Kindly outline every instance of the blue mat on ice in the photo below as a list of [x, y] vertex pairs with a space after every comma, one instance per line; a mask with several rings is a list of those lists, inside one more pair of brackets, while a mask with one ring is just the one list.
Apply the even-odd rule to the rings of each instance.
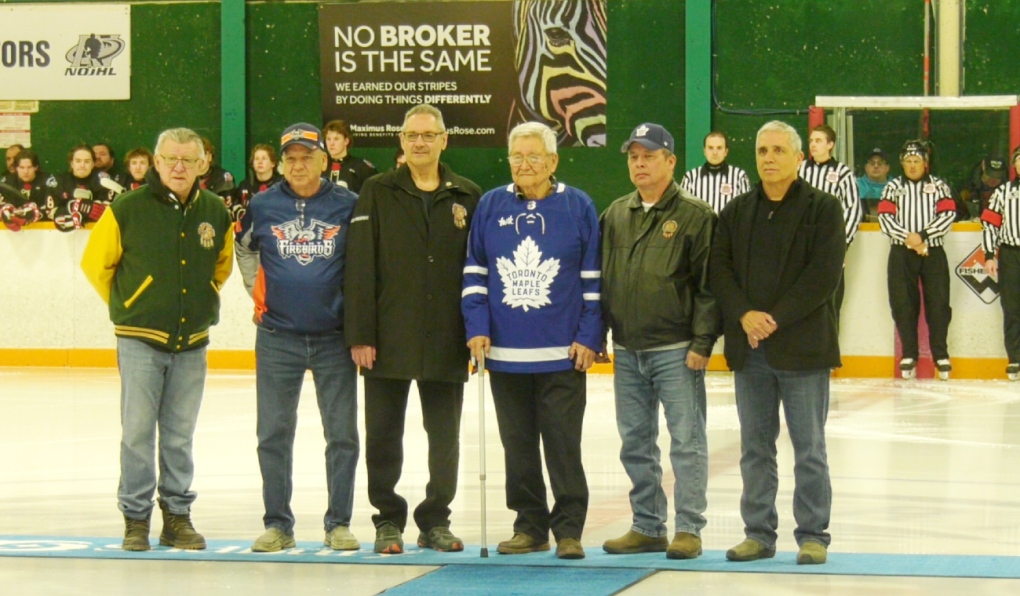
[[644, 569], [595, 569], [588, 567], [579, 568], [506, 566], [486, 567], [471, 565], [448, 565], [423, 576], [386, 590], [385, 596], [455, 596], [459, 595], [484, 596], [533, 596], [537, 594], [563, 594], [582, 593], [586, 596], [611, 596], [652, 574], [656, 570]]
[[487, 566], [624, 569], [846, 575], [949, 577], [980, 578], [1020, 578], [1020, 557], [996, 556], [878, 554], [829, 552], [828, 564], [817, 566], [797, 566], [794, 552], [779, 552], [774, 559], [742, 563], [727, 562], [722, 551], [707, 551], [698, 559], [687, 561], [666, 559], [663, 554], [607, 555], [598, 546], [586, 549], [587, 559], [561, 562], [551, 551], [524, 555], [497, 555], [493, 547], [488, 558], [479, 557], [479, 547], [471, 545], [462, 553], [439, 553], [410, 545], [404, 555], [380, 555], [372, 552], [370, 543], [363, 544], [361, 551], [333, 551], [316, 542], [299, 542], [297, 548], [277, 553], [254, 553], [250, 551], [250, 541], [226, 540], [210, 540], [207, 550], [186, 551], [156, 546], [149, 552], [127, 552], [120, 549], [121, 538], [30, 536], [0, 536], [0, 557], [39, 557], [184, 560], [236, 562], [343, 563], [398, 565], [453, 566]]

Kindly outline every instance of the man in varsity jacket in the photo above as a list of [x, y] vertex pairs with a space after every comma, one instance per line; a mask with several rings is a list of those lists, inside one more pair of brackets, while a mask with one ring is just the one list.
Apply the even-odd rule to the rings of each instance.
[[719, 213], [731, 199], [750, 190], [750, 183], [745, 171], [726, 162], [728, 154], [728, 138], [723, 132], [714, 131], [705, 136], [703, 148], [706, 161], [704, 165], [686, 172], [680, 184], [681, 188], [696, 197], [708, 203], [715, 212]]
[[[836, 139], [835, 131], [827, 125], [822, 124], [812, 129], [808, 139], [809, 157], [800, 164], [798, 174], [808, 184], [840, 199], [843, 209], [846, 244], [848, 249], [856, 234], [862, 215], [862, 209], [857, 182], [852, 172], [846, 165], [839, 162], [832, 157], [832, 153]], [[844, 278], [842, 275], [834, 299], [838, 320], [845, 289]]]
[[247, 289], [255, 301], [256, 343], [256, 376], [258, 459], [263, 480], [264, 532], [251, 547], [254, 552], [273, 552], [295, 547], [294, 515], [291, 509], [293, 449], [298, 420], [297, 410], [306, 369], [312, 372], [326, 444], [326, 470], [328, 505], [324, 518], [324, 545], [335, 550], [358, 550], [361, 546], [349, 529], [353, 508], [354, 482], [359, 450], [357, 423], [357, 371], [345, 344], [343, 328], [345, 255], [349, 224], [357, 199], [355, 194], [322, 178], [327, 159], [321, 132], [311, 124], [299, 123], [288, 127], [281, 136], [281, 159], [284, 180], [254, 197], [240, 222], [237, 237], [238, 264]]
[[[701, 531], [706, 524], [708, 464], [705, 373], [722, 320], [708, 286], [708, 257], [717, 218], [710, 207], [681, 189], [672, 179], [676, 161], [674, 139], [664, 127], [648, 122], [637, 127], [623, 147], [635, 191], [613, 202], [602, 215], [602, 316], [614, 334], [616, 419], [622, 443], [621, 461], [634, 486], [629, 494], [633, 516], [632, 526], [624, 536], [604, 542], [603, 549], [611, 554], [666, 551], [668, 558], [689, 559], [701, 555]], [[667, 526], [669, 516], [657, 441], [661, 403], [670, 437], [669, 458], [674, 477], [675, 534], [670, 542]]]
[[[200, 137], [193, 130], [177, 128], [164, 131], [157, 139], [154, 168], [147, 173], [147, 185], [120, 196], [102, 215], [90, 235], [81, 263], [85, 275], [107, 304], [117, 337], [118, 367], [122, 378], [121, 409], [122, 432], [118, 502], [125, 519], [124, 551], [149, 551], [149, 523], [156, 487], [164, 520], [159, 544], [182, 549], [205, 549], [206, 541], [193, 527], [189, 512], [197, 494], [190, 489], [194, 473], [192, 442], [204, 388], [209, 328], [218, 321], [219, 293], [231, 271], [233, 259], [233, 230], [230, 216], [220, 198], [200, 188], [196, 181], [198, 169], [205, 157]], [[156, 459], [157, 428], [159, 437], [158, 468]]]
[[[1009, 380], [1014, 381], [1020, 380], [1020, 181], [1013, 180], [999, 186], [989, 199], [988, 206], [981, 215], [983, 230], [982, 246], [985, 253], [985, 270], [993, 277], [997, 278], [1003, 315], [1004, 340], [1008, 361], [1006, 372]], [[1012, 162], [1015, 168], [1020, 169], [1020, 147], [1013, 151]]]
[[878, 207], [880, 228], [891, 240], [892, 244], [888, 259], [888, 291], [892, 314], [902, 345], [901, 376], [906, 379], [914, 378], [919, 350], [917, 329], [921, 297], [917, 282], [922, 281], [931, 352], [936, 362], [939, 380], [948, 380], [951, 368], [947, 345], [948, 328], [951, 319], [949, 266], [943, 246], [944, 237], [950, 230], [955, 217], [955, 203], [949, 186], [942, 180], [928, 173], [928, 149], [924, 143], [915, 140], [906, 142], [900, 154], [904, 174], [890, 181], [884, 190]]

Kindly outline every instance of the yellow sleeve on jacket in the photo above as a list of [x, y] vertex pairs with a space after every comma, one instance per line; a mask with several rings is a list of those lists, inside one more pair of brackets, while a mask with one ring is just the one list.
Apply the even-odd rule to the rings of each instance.
[[107, 208], [93, 228], [82, 257], [81, 267], [86, 277], [96, 290], [105, 303], [109, 303], [110, 294], [114, 276], [123, 253], [119, 225], [114, 215], [114, 210]]
[[228, 226], [224, 243], [224, 246], [219, 255], [214, 274], [214, 280], [217, 290], [221, 290], [232, 271], [234, 254], [234, 231], [232, 226]]

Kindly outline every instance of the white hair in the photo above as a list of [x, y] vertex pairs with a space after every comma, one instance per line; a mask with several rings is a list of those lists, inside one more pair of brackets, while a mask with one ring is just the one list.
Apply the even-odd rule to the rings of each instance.
[[756, 147], [762, 134], [768, 132], [777, 132], [784, 133], [788, 135], [791, 147], [794, 153], [802, 152], [802, 141], [796, 129], [787, 123], [777, 120], [769, 121], [759, 129], [756, 136]]
[[515, 141], [519, 138], [531, 137], [538, 138], [542, 141], [545, 149], [548, 154], [557, 154], [557, 141], [556, 134], [547, 125], [537, 122], [525, 122], [514, 127], [509, 134], [508, 141], [508, 150], [512, 151]]
[[180, 127], [182, 128], [174, 128], [163, 131], [158, 137], [155, 147], [154, 153], [159, 154], [161, 147], [165, 141], [171, 141], [181, 145], [192, 143], [197, 144], [199, 151], [199, 157], [204, 159], [205, 155], [204, 143], [201, 136], [191, 129]]

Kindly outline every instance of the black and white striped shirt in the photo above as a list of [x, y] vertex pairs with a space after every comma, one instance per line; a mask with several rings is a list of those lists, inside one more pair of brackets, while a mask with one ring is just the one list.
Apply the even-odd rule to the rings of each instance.
[[989, 199], [988, 206], [981, 215], [981, 219], [983, 226], [982, 245], [987, 259], [996, 258], [996, 249], [1002, 244], [1016, 247], [1020, 247], [1020, 181], [1015, 180], [1001, 185], [995, 190]]
[[942, 246], [944, 237], [949, 231], [955, 218], [955, 203], [950, 189], [946, 183], [937, 177], [927, 175], [917, 181], [912, 181], [902, 176], [893, 179], [886, 185], [878, 206], [878, 217], [881, 231], [891, 238], [893, 245], [904, 245], [907, 236], [911, 233], [919, 233], [931, 247]]
[[718, 214], [732, 198], [750, 191], [751, 187], [746, 171], [723, 162], [717, 166], [712, 166], [708, 163], [685, 173], [680, 185], [686, 191], [709, 204], [714, 211]]
[[802, 162], [799, 168], [799, 176], [810, 185], [838, 198], [842, 202], [845, 227], [845, 233], [847, 245], [852, 242], [856, 234], [861, 219], [862, 211], [857, 182], [850, 169], [845, 165], [832, 158], [823, 163], [817, 163], [811, 157]]

